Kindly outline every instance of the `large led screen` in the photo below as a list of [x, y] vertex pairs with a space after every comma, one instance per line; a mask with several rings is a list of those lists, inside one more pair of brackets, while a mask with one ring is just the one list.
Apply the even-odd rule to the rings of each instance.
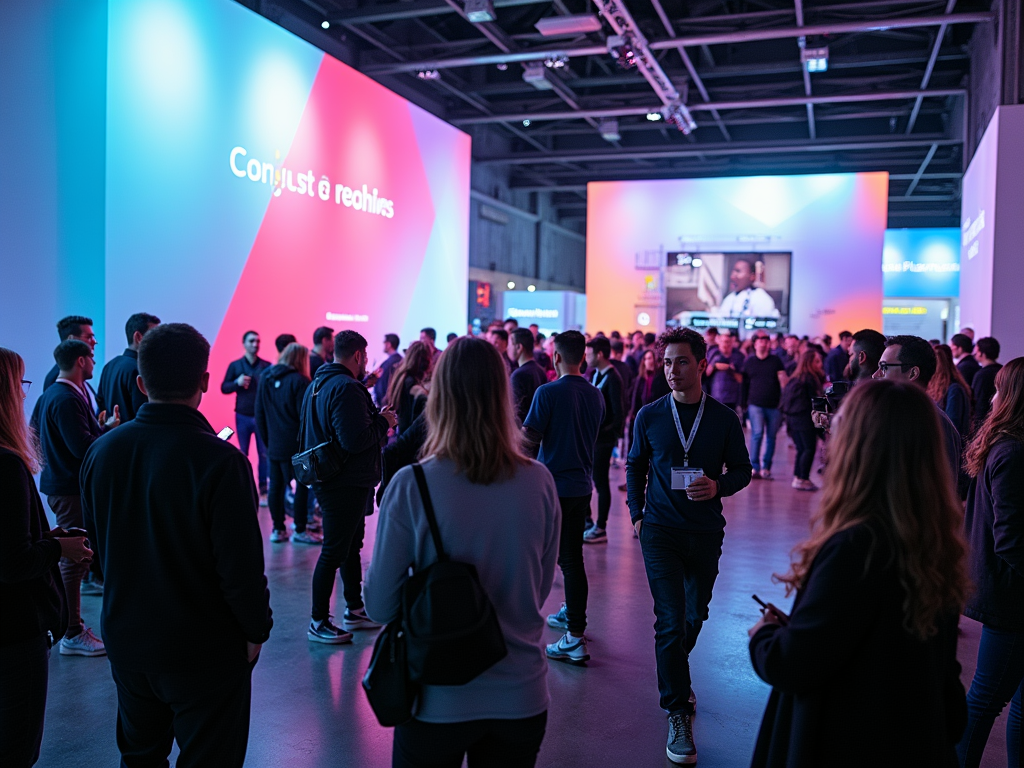
[[884, 173], [613, 182], [595, 182], [588, 185], [587, 280], [587, 330], [658, 331], [668, 323], [699, 324], [720, 317], [739, 327], [776, 327], [807, 335], [881, 327], [883, 239], [887, 221], [888, 174]]
[[142, 311], [195, 325], [211, 340], [211, 390], [202, 407], [216, 428], [232, 423], [233, 396], [220, 395], [219, 384], [230, 361], [242, 355], [241, 338], [251, 328], [263, 337], [261, 356], [276, 362], [273, 338], [289, 332], [309, 347], [316, 326], [357, 330], [369, 339], [371, 361], [378, 356], [384, 333], [399, 333], [404, 347], [426, 326], [435, 326], [440, 337], [466, 329], [470, 137], [231, 0], [110, 0], [107, 95], [106, 272], [107, 349], [114, 355], [125, 345], [120, 329], [129, 314]]
[[956, 228], [921, 228], [917, 229], [890, 229], [886, 231], [883, 254], [883, 280], [885, 297], [940, 298], [957, 298], [960, 291], [960, 231]]

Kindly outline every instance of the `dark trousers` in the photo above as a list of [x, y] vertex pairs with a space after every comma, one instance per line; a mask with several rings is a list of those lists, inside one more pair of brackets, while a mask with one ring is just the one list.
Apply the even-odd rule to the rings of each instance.
[[328, 617], [336, 572], [340, 569], [344, 590], [344, 597], [348, 608], [354, 610], [364, 607], [361, 595], [362, 575], [360, 556], [365, 529], [365, 517], [368, 502], [372, 502], [372, 488], [344, 486], [328, 489], [322, 488], [316, 493], [323, 515], [323, 545], [314, 571], [312, 583], [312, 620], [320, 621]]
[[691, 680], [688, 656], [695, 644], [703, 623], [708, 617], [708, 606], [711, 600], [725, 531], [693, 532], [643, 522], [639, 536], [651, 593], [654, 599], [656, 658], [661, 707], [668, 713], [693, 710], [689, 702]]
[[47, 691], [50, 648], [48, 634], [41, 634], [29, 640], [6, 646], [0, 647], [0, 704], [0, 757], [5, 768], [28, 768], [37, 762], [42, 738]]
[[246, 752], [249, 728], [251, 695], [251, 667], [243, 662], [228, 669], [220, 668], [215, 672], [149, 673], [121, 669], [111, 663], [111, 672], [118, 694], [116, 733], [122, 768], [165, 768], [174, 739], [178, 742], [180, 753], [176, 763], [179, 768], [214, 766], [219, 768], [242, 767]]
[[[66, 637], [75, 637], [84, 630], [84, 622], [81, 616], [81, 583], [90, 570], [90, 564], [86, 562], [76, 563], [62, 557], [59, 562], [59, 566], [66, 595], [69, 618], [69, 622]], [[62, 496], [48, 495], [47, 501], [56, 518], [57, 525], [65, 529], [73, 527], [83, 528], [84, 524], [81, 497], [77, 495]]]
[[587, 626], [586, 612], [589, 590], [583, 555], [583, 535], [587, 519], [590, 515], [591, 494], [579, 497], [559, 497], [562, 515], [558, 559], [558, 564], [563, 574], [566, 610], [569, 632], [578, 635], [582, 635]]
[[1024, 678], [1024, 633], [996, 629], [989, 626], [983, 626], [979, 647], [976, 670], [967, 696], [968, 722], [957, 749], [960, 765], [966, 768], [975, 768], [979, 766], [992, 726], [1006, 704], [1011, 702], [1006, 726], [1007, 766], [1021, 766], [1022, 706], [1022, 689]]
[[788, 433], [793, 440], [796, 447], [796, 456], [794, 466], [794, 475], [797, 479], [809, 480], [812, 465], [816, 449], [818, 437], [816, 429], [787, 429]]
[[255, 437], [258, 459], [258, 465], [257, 470], [260, 494], [266, 493], [268, 485], [269, 462], [266, 453], [265, 446], [256, 429], [255, 417], [241, 414], [236, 412], [236, 435], [240, 449], [248, 458], [251, 438]]
[[427, 723], [414, 719], [395, 728], [392, 764], [393, 768], [461, 768], [464, 757], [468, 757], [468, 768], [533, 768], [545, 733], [547, 712], [529, 718], [504, 720], [496, 719], [480, 720], [457, 723]]
[[[282, 460], [271, 459], [269, 470], [268, 505], [275, 530], [285, 530], [285, 496], [286, 488], [293, 478], [293, 468], [290, 459]], [[308, 487], [296, 481], [293, 506], [293, 516], [295, 523], [295, 531], [300, 532], [305, 531], [307, 526], [307, 509], [309, 493]]]
[[[611, 504], [611, 494], [609, 477], [610, 465], [615, 443], [599, 443], [595, 445], [593, 473], [593, 480], [598, 499], [597, 527], [606, 528]], [[587, 517], [588, 523], [591, 519], [589, 511]]]

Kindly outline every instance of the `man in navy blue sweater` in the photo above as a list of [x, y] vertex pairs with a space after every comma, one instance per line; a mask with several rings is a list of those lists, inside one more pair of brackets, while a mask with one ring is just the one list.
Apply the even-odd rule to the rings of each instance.
[[260, 375], [271, 366], [270, 362], [258, 357], [260, 346], [260, 338], [258, 332], [250, 330], [245, 332], [242, 340], [245, 353], [243, 357], [230, 363], [221, 386], [222, 394], [236, 393], [236, 435], [240, 449], [248, 457], [251, 440], [255, 435], [258, 459], [259, 492], [262, 498], [261, 504], [265, 504], [268, 483], [269, 467], [265, 444], [256, 429], [255, 406]]
[[147, 399], [138, 386], [138, 349], [143, 336], [152, 328], [161, 322], [156, 316], [145, 313], [135, 313], [126, 321], [125, 332], [128, 346], [123, 353], [107, 362], [103, 367], [100, 382], [100, 397], [108, 409], [118, 406], [122, 421], [127, 422], [133, 419], [141, 406]]
[[697, 761], [692, 732], [692, 717], [695, 707], [688, 658], [702, 625], [707, 618], [724, 537], [723, 497], [733, 495], [750, 484], [752, 469], [737, 413], [701, 391], [702, 376], [707, 366], [705, 340], [692, 329], [672, 329], [658, 339], [658, 349], [663, 352], [665, 374], [672, 392], [642, 408], [635, 419], [633, 440], [627, 463], [627, 501], [632, 521], [640, 539], [656, 617], [656, 656], [661, 707], [669, 714], [668, 759], [677, 764], [693, 764]]

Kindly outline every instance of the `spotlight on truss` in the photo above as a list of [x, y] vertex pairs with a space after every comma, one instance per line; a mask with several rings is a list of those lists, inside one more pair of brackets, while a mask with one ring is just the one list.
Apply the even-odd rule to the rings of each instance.
[[666, 121], [673, 125], [685, 135], [689, 134], [697, 128], [697, 124], [692, 115], [686, 106], [680, 102], [672, 102], [663, 108], [662, 113]]
[[647, 113], [646, 118], [648, 121], [655, 122], [662, 120], [662, 116], [660, 112], [653, 111]]
[[619, 124], [616, 118], [599, 120], [598, 127], [601, 137], [607, 141], [612, 142], [620, 140], [621, 136], [619, 130]]
[[466, 0], [465, 5], [466, 18], [473, 23], [479, 23], [492, 22], [496, 20], [496, 16], [492, 0]]
[[524, 65], [523, 80], [531, 85], [538, 90], [550, 90], [553, 88], [552, 84], [547, 78], [545, 72], [546, 67], [543, 62], [537, 61], [535, 62], [530, 62]]
[[803, 48], [801, 51], [801, 60], [808, 73], [820, 72], [824, 72], [828, 70], [829, 51], [828, 46], [816, 48]]
[[636, 66], [636, 57], [633, 43], [629, 35], [612, 35], [607, 38], [606, 43], [608, 53], [616, 62], [621, 69], [629, 69]]
[[564, 54], [555, 54], [547, 57], [544, 61], [545, 67], [556, 69], [561, 68], [567, 65], [570, 59]]
[[417, 72], [417, 78], [422, 80], [431, 81], [440, 80], [441, 76], [438, 70], [422, 70]]

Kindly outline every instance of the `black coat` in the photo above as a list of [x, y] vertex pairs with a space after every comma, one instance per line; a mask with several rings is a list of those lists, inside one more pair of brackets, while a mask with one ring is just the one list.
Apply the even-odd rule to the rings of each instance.
[[[341, 486], [372, 488], [381, 480], [381, 450], [388, 431], [388, 423], [375, 406], [368, 390], [346, 367], [339, 363], [329, 363], [321, 366], [311, 386], [307, 388], [302, 407], [302, 437], [300, 441], [302, 450], [308, 450], [332, 437], [346, 456], [343, 468], [337, 476], [315, 488], [318, 493]], [[313, 393], [318, 390], [313, 411]]]
[[250, 462], [234, 445], [220, 439], [201, 413], [187, 405], [146, 403], [133, 421], [112, 431], [88, 450], [81, 473], [83, 513], [105, 580], [102, 613], [103, 636], [111, 663], [120, 668], [154, 673], [204, 670], [243, 669], [246, 662], [246, 642], [262, 643], [268, 638], [272, 623], [258, 514], [258, 498]]
[[138, 352], [131, 349], [125, 349], [124, 353], [107, 362], [103, 367], [100, 380], [99, 396], [111, 417], [116, 404], [119, 408], [121, 424], [134, 419], [141, 405], [148, 401], [147, 396], [142, 393], [137, 384], [138, 370]]
[[597, 443], [606, 445], [616, 443], [622, 436], [624, 431], [625, 415], [622, 380], [614, 366], [609, 365], [603, 373], [595, 369], [588, 378], [601, 391], [605, 404], [605, 411], [604, 418], [598, 434]]
[[974, 429], [977, 430], [984, 422], [991, 408], [992, 399], [996, 391], [995, 386], [995, 378], [1002, 365], [998, 363], [994, 363], [982, 367], [975, 373], [972, 383], [974, 406]]
[[68, 614], [63, 583], [58, 565], [62, 549], [57, 539], [43, 538], [49, 529], [40, 497], [29, 471], [19, 456], [4, 448], [0, 448], [0, 530], [0, 615], [3, 629], [0, 633], [0, 647], [20, 643], [50, 631], [55, 641], [63, 637], [68, 625]]
[[805, 375], [800, 377], [790, 378], [783, 390], [780, 403], [780, 409], [785, 418], [787, 429], [792, 430], [811, 430], [815, 428], [811, 417], [812, 407], [812, 398], [821, 396], [823, 391], [821, 381], [815, 375]]
[[753, 636], [748, 647], [756, 674], [773, 687], [763, 718], [752, 761], [753, 768], [840, 768], [866, 765], [956, 767], [954, 748], [966, 724], [966, 701], [956, 654], [957, 636], [956, 616], [943, 622], [937, 635], [923, 643], [903, 629], [903, 591], [889, 544], [864, 523], [834, 535], [822, 546], [794, 603], [789, 626], [766, 625]]
[[958, 362], [956, 366], [959, 371], [963, 376], [968, 386], [972, 386], [974, 376], [981, 367], [980, 363], [971, 355], [967, 355]]
[[965, 529], [969, 542], [971, 579], [974, 589], [964, 612], [967, 616], [994, 628], [1018, 632], [1024, 631], [1024, 443], [1007, 438], [993, 445], [986, 459], [984, 470], [969, 486], [965, 516]]
[[[254, 416], [260, 376], [263, 372], [271, 367], [270, 362], [257, 357], [255, 364], [250, 364], [247, 358], [243, 357], [230, 363], [221, 386], [221, 393], [226, 394], [236, 393], [235, 412], [245, 416]], [[240, 375], [246, 375], [252, 377], [249, 386], [245, 388], [238, 385], [236, 381]]]
[[40, 491], [48, 495], [77, 496], [80, 490], [79, 474], [83, 459], [88, 449], [102, 434], [102, 430], [85, 396], [76, 386], [58, 382], [43, 393], [34, 416], [37, 420], [33, 425], [38, 433], [44, 466], [40, 478]]
[[255, 404], [256, 430], [266, 447], [269, 460], [286, 461], [299, 451], [299, 437], [300, 417], [303, 398], [310, 381], [304, 374], [289, 366], [277, 364], [261, 373]]

